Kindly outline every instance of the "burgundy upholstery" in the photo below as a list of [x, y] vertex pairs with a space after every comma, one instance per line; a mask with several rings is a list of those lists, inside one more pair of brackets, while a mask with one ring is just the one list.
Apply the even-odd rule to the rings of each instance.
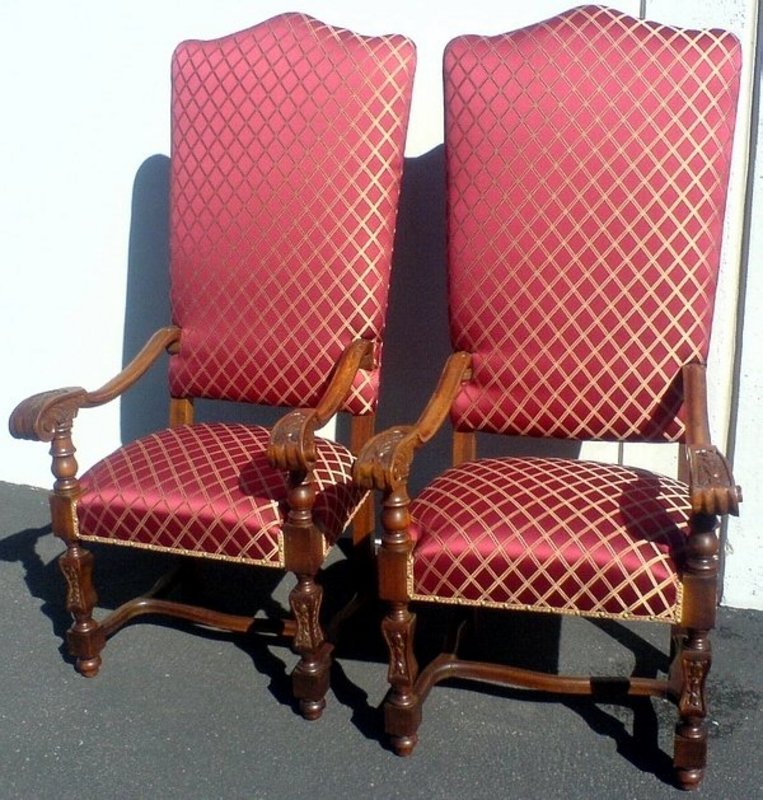
[[[185, 42], [178, 47], [173, 60], [173, 105], [171, 196], [171, 273], [174, 322], [184, 330], [180, 350], [171, 363], [171, 389], [174, 396], [202, 396], [289, 406], [313, 406], [343, 348], [359, 337], [380, 344], [384, 325], [395, 219], [415, 57], [412, 42], [399, 35], [365, 37], [326, 25], [305, 15], [288, 13], [221, 40]], [[372, 412], [377, 400], [378, 370], [360, 373], [346, 409], [355, 413]]]
[[677, 573], [688, 528], [688, 496], [685, 484], [639, 470], [592, 462], [547, 458], [490, 458], [457, 466], [440, 475], [413, 501], [411, 534], [415, 541], [411, 580], [412, 599], [441, 599], [488, 607], [505, 607], [670, 621], [679, 620], [681, 593]]
[[[438, 683], [460, 679], [629, 705], [653, 696], [672, 701], [678, 709], [672, 758], [677, 784], [686, 789], [698, 788], [707, 762], [707, 681], [712, 661], [710, 640], [720, 585], [720, 518], [737, 512], [742, 497], [729, 463], [712, 443], [708, 411], [706, 359], [718, 272], [740, 70], [740, 45], [730, 33], [674, 29], [601, 7], [582, 6], [519, 30], [495, 36], [463, 35], [449, 43], [444, 54], [445, 138], [449, 312], [453, 348], [434, 391], [415, 423], [391, 426], [364, 445], [352, 470], [358, 484], [381, 492], [381, 538], [377, 561], [379, 594], [387, 609], [380, 627], [388, 652], [388, 690], [383, 703], [384, 728], [394, 753], [407, 757], [417, 748], [426, 699]], [[560, 632], [534, 628], [533, 642], [521, 641], [522, 625], [498, 630], [493, 612], [465, 638], [466, 613], [443, 615], [443, 605], [506, 611], [532, 611], [618, 620], [598, 627], [622, 642], [620, 620], [661, 623], [672, 644], [664, 675], [639, 657], [626, 669], [595, 668], [595, 674], [569, 674], [562, 664], [542, 664], [535, 644], [553, 657]], [[570, 457], [583, 439], [645, 443], [678, 453], [680, 481], [643, 469]], [[454, 463], [413, 492], [417, 452], [430, 443], [451, 416]], [[440, 648], [423, 656], [420, 630], [436, 619], [455, 623]], [[608, 451], [623, 462], [637, 449], [630, 445]], [[515, 653], [494, 647], [498, 633]], [[638, 723], [628, 744], [641, 747]]]
[[684, 31], [636, 19], [612, 10], [592, 6], [576, 9], [535, 25], [500, 36], [459, 36], [445, 53], [445, 82], [451, 322], [454, 347], [473, 353], [473, 377], [452, 408], [457, 428], [584, 439], [680, 440], [681, 436], [679, 371], [684, 363], [706, 359], [716, 280], [738, 84], [740, 45], [731, 34], [720, 31]]
[[[129, 542], [133, 546], [270, 566], [284, 567], [281, 533], [287, 489], [286, 474], [270, 466], [265, 453], [270, 431], [258, 426], [219, 423], [175, 427], [139, 439], [118, 450], [81, 476], [83, 493], [76, 504], [80, 536], [85, 540]], [[352, 456], [346, 448], [325, 439], [316, 440], [317, 460], [314, 475], [317, 497], [313, 513], [315, 521], [325, 533], [327, 544], [333, 543], [344, 528], [362, 496], [351, 484]]]
[[[683, 31], [638, 20], [612, 10], [587, 5], [521, 30], [497, 36], [462, 36], [449, 43], [444, 58], [448, 192], [450, 320], [454, 348], [471, 353], [472, 374], [458, 392], [450, 412], [455, 429], [578, 439], [679, 440], [683, 437], [681, 370], [684, 364], [706, 359], [712, 314], [738, 87], [740, 48], [733, 36], [721, 31]], [[683, 483], [620, 466], [541, 458], [510, 458], [467, 462], [438, 477], [411, 505], [412, 533], [416, 540], [408, 573], [412, 598], [489, 606], [674, 622], [681, 618], [681, 553], [689, 528], [689, 490]]]
[[[289, 12], [244, 31], [212, 41], [187, 41], [178, 47], [172, 60], [171, 257], [171, 298], [174, 323], [182, 329], [178, 352], [170, 357], [170, 391], [175, 398], [202, 397], [301, 407], [315, 407], [344, 348], [361, 337], [376, 343], [376, 367], [359, 371], [343, 409], [357, 415], [374, 412], [378, 393], [378, 371], [415, 58], [413, 42], [399, 35], [366, 37]], [[284, 567], [281, 527], [285, 517], [286, 475], [271, 469], [266, 459], [267, 430], [237, 425], [195, 425], [147, 436], [120, 449], [81, 477], [83, 492], [76, 501], [80, 538]], [[322, 440], [317, 446], [315, 521], [331, 544], [347, 524], [361, 497], [348, 483], [352, 454], [344, 447]]]

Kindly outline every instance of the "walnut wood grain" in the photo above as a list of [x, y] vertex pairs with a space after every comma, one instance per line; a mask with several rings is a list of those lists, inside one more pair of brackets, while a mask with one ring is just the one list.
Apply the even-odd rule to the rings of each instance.
[[361, 451], [354, 467], [354, 478], [364, 488], [383, 490], [382, 529], [381, 546], [377, 555], [379, 597], [387, 603], [387, 612], [382, 623], [382, 630], [388, 650], [388, 679], [390, 690], [384, 702], [385, 731], [390, 735], [391, 744], [397, 755], [406, 756], [412, 752], [418, 740], [417, 731], [421, 721], [421, 700], [415, 687], [418, 669], [413, 646], [415, 619], [408, 606], [407, 566], [412, 546], [409, 530], [410, 519], [407, 480], [415, 452], [435, 435], [447, 417], [456, 394], [469, 373], [471, 355], [460, 351], [451, 356], [445, 366], [436, 389], [415, 425], [393, 427], [372, 438]]
[[[310, 720], [317, 719], [322, 713], [329, 684], [332, 645], [328, 642], [320, 622], [322, 589], [315, 579], [324, 558], [324, 538], [313, 520], [312, 510], [315, 499], [312, 472], [316, 460], [315, 431], [327, 423], [341, 408], [349, 394], [359, 369], [370, 369], [375, 366], [373, 343], [359, 338], [345, 349], [316, 407], [312, 409], [295, 409], [280, 419], [272, 428], [266, 455], [274, 468], [288, 471], [287, 518], [283, 525], [284, 566], [296, 575], [298, 582], [290, 594], [290, 604], [295, 623], [292, 647], [301, 657], [292, 673], [292, 690], [303, 716]], [[373, 418], [368, 423], [355, 427], [354, 448], [360, 446], [359, 438], [373, 429]]]
[[696, 514], [721, 515], [727, 514], [738, 515], [742, 494], [741, 488], [736, 484], [730, 465], [724, 456], [711, 443], [707, 406], [706, 366], [702, 364], [694, 363], [684, 366], [682, 374], [684, 390], [686, 421], [686, 442], [685, 453], [692, 510]]
[[48, 442], [53, 440], [56, 431], [62, 427], [70, 427], [73, 419], [84, 404], [87, 393], [83, 387], [68, 387], [44, 392], [28, 397], [13, 410], [9, 420], [9, 431], [14, 438]]
[[407, 480], [415, 452], [435, 435], [446, 419], [453, 401], [463, 381], [468, 378], [472, 355], [458, 351], [450, 356], [441, 375], [438, 385], [424, 410], [415, 424], [410, 426], [395, 426], [380, 433], [371, 439], [361, 451], [354, 466], [354, 480], [364, 488], [391, 491]]
[[739, 505], [742, 500], [742, 491], [740, 486], [736, 485], [729, 463], [715, 447], [703, 448], [687, 447], [686, 453], [689, 467], [689, 478], [692, 510], [695, 514], [722, 515], [728, 514], [739, 515]]
[[317, 406], [313, 409], [296, 409], [285, 415], [273, 426], [267, 452], [268, 459], [275, 468], [292, 471], [311, 469], [315, 462], [316, 456], [314, 440], [315, 431], [327, 423], [340, 409], [350, 392], [355, 376], [360, 368], [369, 369], [373, 367], [373, 344], [369, 341], [360, 339], [351, 343], [343, 353], [330, 381]]
[[482, 681], [508, 686], [567, 695], [584, 695], [605, 699], [651, 696], [656, 697], [668, 697], [668, 682], [663, 679], [632, 677], [614, 678], [543, 673], [510, 665], [461, 659], [454, 653], [442, 653], [431, 661], [421, 673], [415, 683], [414, 690], [422, 703], [433, 686], [442, 681], [457, 678]]
[[179, 327], [170, 326], [157, 330], [140, 351], [119, 374], [95, 391], [88, 393], [85, 407], [94, 407], [108, 403], [122, 394], [139, 380], [155, 362], [160, 355], [179, 341], [181, 332]]
[[707, 403], [706, 365], [698, 363], [685, 364], [682, 370], [682, 376], [684, 397], [686, 436], [686, 443], [691, 446], [706, 447], [711, 445], [711, 437], [709, 423]]
[[414, 452], [419, 441], [412, 426], [397, 426], [385, 430], [373, 437], [360, 452], [353, 469], [353, 477], [357, 484], [363, 488], [390, 491], [400, 483], [405, 481], [409, 471]]
[[54, 438], [56, 430], [66, 427], [70, 427], [80, 408], [90, 408], [105, 404], [116, 398], [141, 378], [162, 352], [178, 341], [181, 329], [169, 326], [156, 332], [138, 354], [119, 374], [95, 391], [89, 392], [81, 387], [70, 387], [43, 392], [25, 399], [12, 412], [9, 422], [10, 434], [16, 438], [44, 441], [50, 441]]

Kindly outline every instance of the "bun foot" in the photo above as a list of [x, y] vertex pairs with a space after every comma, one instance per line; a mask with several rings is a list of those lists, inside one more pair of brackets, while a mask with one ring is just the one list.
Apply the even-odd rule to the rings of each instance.
[[95, 677], [98, 673], [102, 664], [102, 660], [100, 656], [96, 656], [88, 659], [78, 658], [76, 662], [75, 667], [80, 674], [87, 678]]
[[316, 700], [300, 699], [299, 704], [299, 710], [304, 719], [311, 721], [317, 720], [321, 717], [322, 713], [326, 706], [326, 699]]
[[704, 776], [704, 769], [698, 768], [693, 769], [676, 769], [676, 777], [678, 785], [681, 789], [690, 791], [698, 788]]
[[394, 752], [399, 756], [406, 757], [411, 755], [417, 743], [418, 738], [415, 734], [410, 736], [398, 736], [392, 737], [391, 742]]

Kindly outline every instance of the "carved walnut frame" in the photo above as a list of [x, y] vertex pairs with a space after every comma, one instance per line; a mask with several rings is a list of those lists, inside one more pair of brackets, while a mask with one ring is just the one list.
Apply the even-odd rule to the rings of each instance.
[[[456, 655], [456, 642], [451, 652], [443, 652], [419, 672], [413, 649], [415, 617], [409, 610], [407, 572], [413, 546], [408, 530], [410, 522], [407, 482], [415, 452], [431, 439], [444, 422], [462, 381], [470, 379], [470, 355], [462, 352], [450, 356], [436, 390], [418, 421], [412, 426], [392, 428], [377, 435], [363, 448], [354, 468], [355, 479], [361, 486], [382, 491], [382, 544], [378, 555], [379, 593], [389, 608], [381, 626], [389, 651], [389, 691], [384, 705], [385, 726], [397, 754], [408, 755], [416, 744], [423, 702], [433, 686], [444, 679], [457, 677], [495, 682], [512, 686], [566, 694], [627, 697], [642, 696], [668, 697], [679, 707], [674, 743], [674, 766], [679, 784], [685, 788], [696, 788], [702, 778], [706, 762], [707, 734], [705, 722], [707, 711], [705, 684], [711, 661], [709, 631], [714, 627], [718, 580], [718, 516], [737, 513], [742, 492], [735, 482], [728, 462], [711, 443], [707, 412], [706, 367], [696, 363], [685, 365], [682, 371], [684, 395], [685, 432], [683, 477], [688, 485], [691, 511], [683, 576], [683, 600], [680, 623], [673, 628], [673, 660], [667, 679], [578, 677], [549, 674], [502, 665], [461, 659]], [[453, 462], [457, 464], [476, 457], [476, 434], [454, 431]]]
[[[66, 607], [74, 619], [66, 640], [79, 672], [88, 677], [96, 675], [102, 662], [100, 654], [108, 637], [136, 616], [159, 613], [232, 632], [263, 632], [289, 637], [300, 659], [293, 673], [294, 692], [304, 716], [311, 719], [321, 716], [328, 688], [331, 646], [320, 622], [322, 590], [316, 579], [325, 553], [323, 534], [311, 518], [315, 494], [312, 477], [316, 456], [314, 434], [338, 412], [350, 391], [354, 377], [360, 368], [373, 369], [373, 347], [371, 341], [355, 340], [344, 351], [321, 399], [314, 409], [297, 409], [285, 414], [273, 427], [267, 453], [273, 467], [289, 472], [288, 513], [283, 527], [285, 568], [296, 575], [297, 583], [289, 597], [294, 619], [273, 621], [223, 613], [158, 597], [170, 579], [162, 578], [148, 593], [125, 603], [98, 622], [92, 616], [98, 599], [92, 581], [93, 555], [79, 541], [75, 501], [81, 493], [72, 434], [73, 422], [79, 411], [111, 402], [136, 383], [164, 351], [177, 352], [182, 331], [173, 326], [158, 330], [139, 353], [117, 376], [92, 393], [76, 386], [39, 393], [20, 403], [11, 415], [9, 426], [13, 437], [49, 442], [55, 480], [50, 499], [53, 531], [68, 547], [58, 560], [67, 584]], [[356, 515], [353, 525], [353, 542], [362, 564], [365, 552], [370, 550], [373, 510], [370, 496]], [[350, 447], [356, 454], [373, 433], [374, 415], [352, 417]], [[170, 426], [193, 423], [193, 399], [170, 398]]]

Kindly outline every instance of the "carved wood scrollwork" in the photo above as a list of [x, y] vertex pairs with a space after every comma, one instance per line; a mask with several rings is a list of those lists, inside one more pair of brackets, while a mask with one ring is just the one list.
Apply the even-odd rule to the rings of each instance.
[[75, 618], [78, 622], [90, 620], [92, 611], [97, 601], [97, 596], [92, 583], [93, 557], [90, 552], [76, 545], [70, 547], [58, 558], [58, 563], [67, 585], [67, 593], [66, 608]]
[[313, 587], [307, 595], [299, 585], [293, 590], [290, 596], [290, 604], [296, 623], [296, 631], [294, 639], [294, 648], [298, 653], [315, 652], [324, 642], [324, 636], [319, 620], [319, 615], [322, 592], [317, 584], [313, 584]]
[[316, 425], [315, 412], [304, 409], [295, 409], [283, 417], [273, 426], [267, 452], [268, 459], [275, 468], [292, 471], [309, 470], [314, 463], [316, 456], [313, 436]]
[[14, 438], [51, 441], [58, 432], [70, 430], [74, 418], [80, 408], [90, 408], [109, 402], [117, 397], [138, 380], [164, 350], [179, 341], [180, 329], [172, 326], [158, 330], [129, 364], [117, 375], [97, 390], [90, 392], [81, 387], [67, 387], [39, 393], [24, 400], [12, 412], [9, 422], [10, 433]]
[[687, 451], [691, 478], [692, 500], [692, 510], [696, 513], [704, 513], [713, 515], [738, 514], [739, 504], [742, 500], [742, 488], [736, 485], [729, 463], [714, 446], [706, 447], [689, 447]]
[[399, 630], [388, 633], [387, 640], [391, 652], [389, 673], [390, 672], [390, 679], [399, 678], [406, 681], [410, 681], [410, 674], [406, 664], [407, 636]]
[[414, 453], [417, 439], [411, 432], [412, 428], [408, 426], [391, 428], [374, 437], [362, 450], [356, 463], [354, 477], [361, 487], [370, 489], [374, 488], [384, 491], [391, 491], [400, 483], [407, 479]]
[[314, 432], [338, 412], [351, 390], [354, 377], [360, 368], [374, 368], [373, 343], [369, 340], [360, 339], [350, 343], [344, 351], [319, 402], [314, 409], [296, 409], [285, 415], [273, 426], [267, 453], [269, 461], [275, 468], [293, 471], [310, 471], [316, 459]]
[[679, 704], [679, 709], [681, 716], [686, 717], [696, 716], [705, 717], [707, 713], [705, 697], [705, 684], [707, 675], [711, 666], [711, 662], [709, 658], [698, 659], [694, 658], [684, 658], [682, 663], [684, 678], [684, 685]]
[[10, 434], [16, 438], [50, 442], [58, 431], [70, 429], [79, 409], [84, 402], [87, 393], [82, 387], [67, 387], [38, 394], [28, 398], [17, 406], [12, 413], [9, 422]]
[[375, 488], [382, 491], [393, 491], [407, 481], [415, 452], [435, 435], [447, 417], [453, 400], [462, 383], [469, 375], [471, 356], [463, 351], [450, 355], [435, 391], [416, 423], [412, 426], [393, 427], [375, 436], [360, 452], [354, 470], [354, 478], [364, 488]]
[[412, 645], [413, 639], [413, 629], [415, 625], [415, 617], [411, 615], [396, 619], [387, 616], [382, 623], [383, 633], [389, 652], [388, 680], [395, 687], [399, 696], [406, 696], [416, 678], [418, 668], [413, 653]]
[[66, 582], [67, 588], [66, 607], [71, 611], [75, 609], [80, 610], [84, 608], [83, 596], [80, 587], [80, 571], [76, 563], [61, 559], [59, 563], [61, 571], [64, 576]]

